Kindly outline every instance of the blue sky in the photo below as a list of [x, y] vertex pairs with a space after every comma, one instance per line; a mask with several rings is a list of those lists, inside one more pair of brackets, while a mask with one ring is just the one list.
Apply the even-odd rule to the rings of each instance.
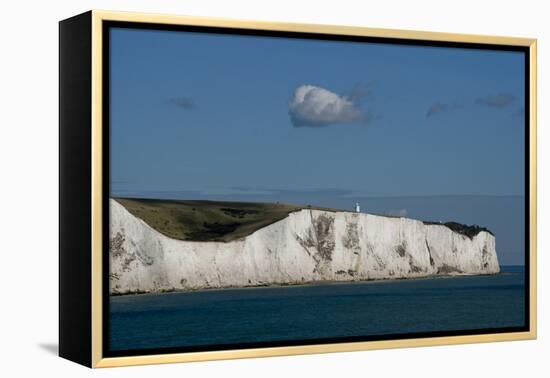
[[[506, 198], [512, 202], [524, 195], [524, 58], [522, 53], [513, 52], [222, 35], [113, 28], [111, 32], [111, 188], [112, 196], [128, 196], [283, 201], [345, 207], [359, 199], [376, 207], [375, 198], [402, 198], [398, 206], [384, 205], [378, 211], [404, 211], [409, 216], [435, 217], [472, 223], [498, 224], [501, 220], [487, 220], [479, 210], [456, 220], [457, 198]], [[420, 209], [431, 207], [401, 201], [405, 198], [425, 197], [428, 202], [442, 197], [448, 198], [447, 205], [427, 214]], [[510, 243], [519, 246], [510, 249], [511, 261], [516, 261], [524, 236], [517, 234]], [[523, 207], [510, 206], [510, 218], [523, 218]], [[500, 233], [514, 233], [517, 221], [511, 222]]]

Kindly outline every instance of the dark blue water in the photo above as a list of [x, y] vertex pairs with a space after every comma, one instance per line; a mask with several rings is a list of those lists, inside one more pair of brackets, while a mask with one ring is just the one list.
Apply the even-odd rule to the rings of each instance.
[[225, 344], [346, 337], [468, 330], [509, 327], [520, 327], [524, 325], [524, 267], [502, 267], [502, 274], [491, 276], [469, 276], [390, 281], [375, 281], [356, 283], [338, 283], [280, 287], [214, 290], [188, 293], [119, 296], [110, 298], [110, 347], [112, 351]]

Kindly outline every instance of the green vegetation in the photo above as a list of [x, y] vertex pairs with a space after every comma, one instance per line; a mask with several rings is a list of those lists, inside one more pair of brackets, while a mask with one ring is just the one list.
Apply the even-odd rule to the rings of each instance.
[[175, 239], [193, 241], [222, 241], [226, 242], [242, 238], [261, 228], [285, 218], [289, 213], [303, 209], [303, 208], [336, 211], [332, 209], [274, 203], [225, 202], [219, 201], [193, 200], [169, 200], [122, 198], [114, 198], [133, 215], [143, 220], [154, 229], [167, 236]]
[[453, 231], [461, 234], [466, 236], [471, 239], [481, 232], [484, 231], [494, 236], [492, 232], [487, 228], [476, 225], [468, 225], [462, 224], [455, 222], [444, 222], [446, 223], [432, 222], [425, 221], [422, 223], [429, 225], [437, 224], [443, 225], [447, 227]]
[[[303, 206], [278, 203], [264, 203], [194, 200], [170, 200], [127, 198], [114, 198], [132, 214], [146, 222], [150, 226], [164, 235], [175, 239], [191, 241], [219, 241], [228, 242], [245, 237], [262, 228], [285, 218], [289, 213], [305, 209], [309, 209], [329, 211], [346, 211], [309, 205]], [[452, 222], [441, 223], [424, 221], [424, 224], [434, 224], [443, 225], [454, 231], [471, 238], [483, 231], [491, 233], [488, 229], [475, 225], [470, 226]], [[398, 246], [396, 252], [400, 255], [404, 255], [405, 246]]]

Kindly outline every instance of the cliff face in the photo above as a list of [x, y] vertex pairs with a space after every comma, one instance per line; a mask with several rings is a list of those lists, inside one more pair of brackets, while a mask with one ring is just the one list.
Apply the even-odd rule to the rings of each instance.
[[379, 216], [361, 213], [303, 210], [291, 213], [284, 219], [261, 229], [242, 239], [230, 242], [200, 242], [175, 240], [161, 234], [130, 213], [115, 200], [110, 200], [110, 292], [114, 294], [266, 285], [271, 284], [294, 284], [317, 281], [345, 281], [417, 277], [453, 274], [491, 274], [499, 272], [494, 236], [484, 230], [471, 238], [440, 225], [426, 224], [417, 220]]

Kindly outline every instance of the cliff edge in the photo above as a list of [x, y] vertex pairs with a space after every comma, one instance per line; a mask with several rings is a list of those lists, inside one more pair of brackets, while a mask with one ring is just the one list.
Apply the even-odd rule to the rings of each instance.
[[425, 223], [418, 220], [358, 213], [311, 209], [302, 209], [291, 212], [284, 218], [259, 229], [248, 235], [232, 241], [191, 241], [175, 239], [164, 235], [130, 212], [116, 200], [110, 199], [110, 294], [119, 294], [194, 290], [214, 288], [294, 284], [321, 281], [354, 281], [380, 279], [413, 278], [439, 275], [462, 274], [494, 274], [499, 272], [494, 236], [484, 229], [470, 236], [442, 224]]

